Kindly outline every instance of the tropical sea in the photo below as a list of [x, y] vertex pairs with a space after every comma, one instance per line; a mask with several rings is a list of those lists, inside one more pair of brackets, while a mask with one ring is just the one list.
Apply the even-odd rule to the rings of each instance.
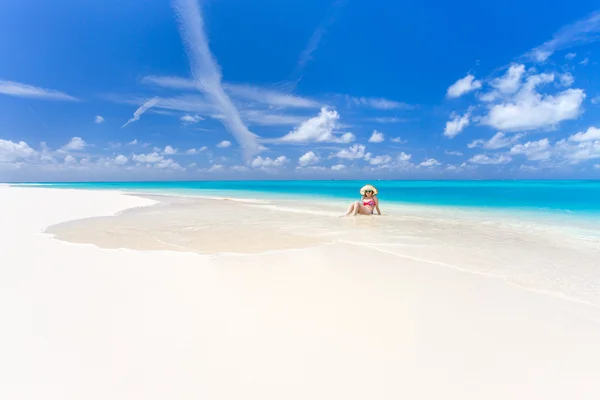
[[600, 180], [383, 180], [373, 181], [351, 180], [241, 180], [237, 181], [175, 181], [99, 182], [29, 182], [15, 185], [40, 186], [71, 189], [102, 190], [114, 190], [132, 193], [219, 198], [223, 197], [267, 201], [300, 202], [314, 205], [325, 204], [338, 208], [342, 214], [347, 204], [359, 197], [359, 188], [368, 183], [375, 185], [379, 191], [379, 198], [384, 212], [389, 211], [396, 215], [409, 212], [421, 215], [452, 215], [458, 218], [470, 218], [499, 221], [513, 224], [539, 227], [543, 226], [568, 230], [582, 237], [600, 239]]
[[54, 183], [30, 183], [26, 185], [41, 185], [60, 188], [118, 190], [122, 191], [193, 196], [213, 195], [252, 198], [310, 199], [353, 200], [358, 194], [358, 188], [367, 183], [374, 184], [379, 190], [379, 198], [383, 202], [429, 206], [456, 207], [481, 210], [513, 212], [520, 211], [539, 213], [576, 216], [586, 218], [600, 218], [600, 180], [532, 180], [456, 181], [396, 181], [390, 180], [373, 182], [348, 180], [339, 181], [307, 180], [294, 180], [288, 181], [270, 180], [268, 181], [168, 181], [146, 182], [84, 182]]

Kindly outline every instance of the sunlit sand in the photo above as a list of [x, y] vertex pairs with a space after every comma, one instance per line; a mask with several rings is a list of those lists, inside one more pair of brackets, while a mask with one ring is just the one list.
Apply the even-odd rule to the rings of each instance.
[[0, 332], [0, 398], [39, 399], [399, 399], [597, 399], [600, 395], [600, 315], [597, 273], [598, 242], [560, 231], [465, 218], [460, 214], [431, 214], [400, 207], [386, 207], [382, 217], [339, 218], [344, 209], [333, 203], [263, 202], [125, 195], [118, 192], [0, 187], [0, 255], [0, 310], [4, 327]]

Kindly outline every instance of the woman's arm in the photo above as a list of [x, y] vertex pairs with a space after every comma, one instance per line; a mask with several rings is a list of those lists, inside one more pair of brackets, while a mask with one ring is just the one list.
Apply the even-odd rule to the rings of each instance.
[[377, 197], [375, 196], [373, 196], [375, 201], [375, 206], [377, 211], [380, 216], [381, 214], [381, 212], [379, 206], [379, 201]]

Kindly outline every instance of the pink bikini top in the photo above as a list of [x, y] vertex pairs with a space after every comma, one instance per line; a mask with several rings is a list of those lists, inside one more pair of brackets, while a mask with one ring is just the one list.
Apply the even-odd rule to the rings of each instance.
[[363, 198], [363, 205], [365, 206], [369, 206], [374, 207], [375, 205], [375, 204], [374, 200], [370, 199], [371, 200], [364, 200]]

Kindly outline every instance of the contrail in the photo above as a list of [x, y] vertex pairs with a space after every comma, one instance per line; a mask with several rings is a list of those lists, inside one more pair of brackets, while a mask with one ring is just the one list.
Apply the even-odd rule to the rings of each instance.
[[139, 120], [142, 114], [144, 114], [148, 109], [152, 107], [158, 103], [159, 99], [158, 97], [154, 97], [146, 102], [141, 106], [134, 112], [134, 116], [125, 123], [121, 128], [123, 128], [129, 124], [133, 122], [135, 122]]
[[221, 72], [209, 48], [207, 37], [203, 29], [204, 23], [200, 8], [196, 0], [174, 0], [173, 3], [178, 19], [180, 33], [188, 55], [191, 73], [198, 89], [203, 92], [224, 117], [221, 121], [243, 149], [245, 156], [249, 158], [260, 150], [256, 135], [249, 131], [241, 119], [238, 111], [223, 89]]
[[31, 106], [30, 104], [27, 104], [28, 107], [39, 121], [40, 121], [45, 131], [47, 128], [44, 122], [39, 116]]
[[320, 43], [330, 27], [336, 22], [341, 11], [347, 4], [349, 0], [336, 0], [330, 8], [327, 16], [320, 23], [311, 36], [307, 45], [300, 54], [296, 67], [292, 75], [295, 81], [294, 86], [301, 78], [301, 74], [307, 64], [311, 59], [312, 53], [317, 50]]

